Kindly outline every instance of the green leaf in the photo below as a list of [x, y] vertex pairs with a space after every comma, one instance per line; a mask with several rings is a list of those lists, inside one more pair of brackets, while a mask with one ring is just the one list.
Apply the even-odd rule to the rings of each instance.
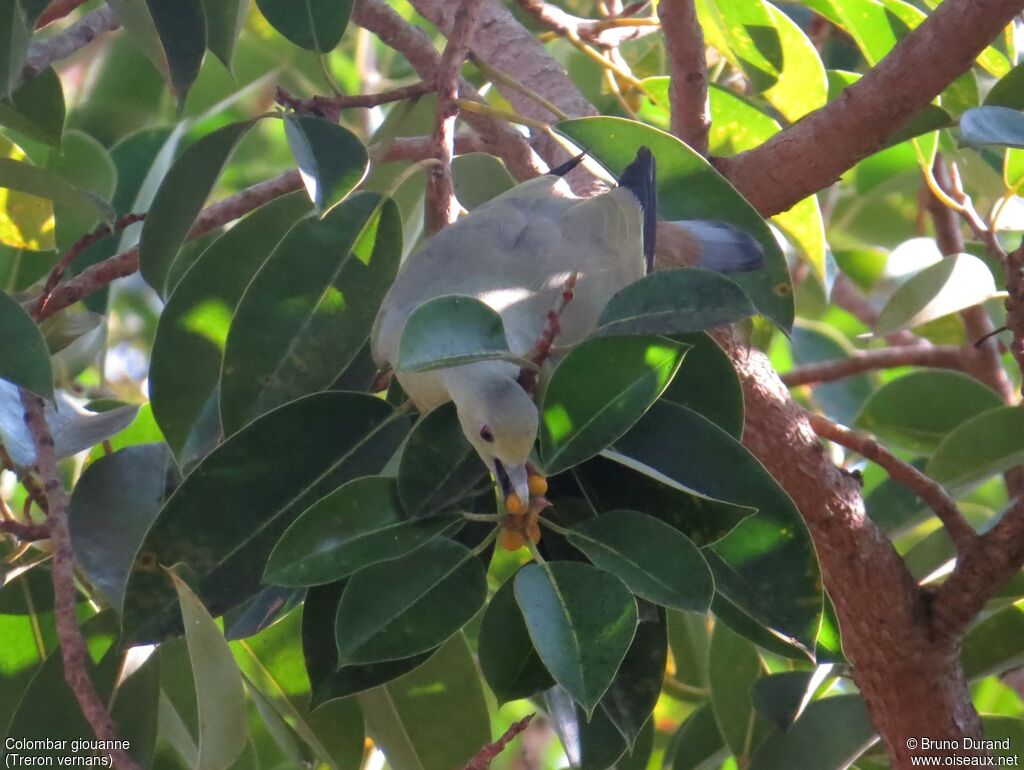
[[668, 647], [667, 625], [664, 612], [647, 606], [644, 614], [653, 616], [639, 623], [633, 640], [611, 684], [599, 703], [599, 712], [604, 712], [625, 740], [630, 750], [634, 750], [643, 729], [649, 721], [661, 693], [667, 663]]
[[[921, 537], [901, 554], [907, 569], [915, 580], [923, 583], [932, 581], [953, 567], [957, 554], [956, 545], [943, 527], [937, 527]], [[965, 520], [971, 528], [983, 531], [986, 525], [998, 518], [991, 509], [964, 500], [959, 506]]]
[[1014, 109], [996, 106], [984, 106], [965, 111], [960, 120], [960, 140], [963, 145], [975, 147], [987, 145], [995, 145], [1016, 148], [1024, 148], [1024, 113]]
[[0, 292], [0, 378], [49, 399], [53, 399], [53, 373], [46, 343], [40, 329], [19, 303], [5, 293]]
[[[795, 365], [808, 365], [834, 360], [851, 358], [857, 352], [847, 337], [830, 325], [800, 319], [793, 329], [791, 351]], [[852, 423], [875, 388], [870, 376], [863, 374], [842, 379], [838, 382], [817, 384], [810, 395], [811, 402], [827, 415], [844, 424]]]
[[141, 0], [114, 0], [112, 5], [118, 13], [119, 19], [164, 77], [176, 99], [179, 110], [183, 109], [189, 91], [198, 77], [205, 53], [207, 32], [203, 0], [145, 0], [144, 6]]
[[385, 755], [391, 770], [450, 770], [464, 766], [491, 738], [487, 706], [473, 656], [463, 634], [457, 634], [425, 665], [393, 682], [357, 696], [364, 714], [369, 732]]
[[510, 351], [500, 314], [484, 303], [472, 297], [460, 295], [447, 295], [428, 300], [415, 309], [410, 315], [403, 329], [399, 347], [397, 370], [411, 372], [426, 372], [486, 360], [501, 360], [527, 365], [526, 361]]
[[[219, 438], [220, 430], [218, 387], [230, 321], [250, 280], [294, 222], [310, 208], [304, 193], [297, 192], [269, 202], [252, 212], [210, 245], [180, 280], [159, 319], [151, 357], [149, 383], [154, 416], [179, 462], [209, 449]], [[203, 427], [212, 423], [211, 435], [203, 436]]]
[[982, 260], [969, 254], [963, 253], [944, 257], [939, 261], [915, 273], [893, 293], [880, 313], [874, 332], [875, 336], [884, 336], [903, 329], [916, 327], [946, 315], [981, 303], [998, 295], [991, 271]]
[[515, 596], [538, 654], [551, 674], [590, 715], [608, 688], [634, 637], [638, 620], [636, 602], [626, 587], [617, 577], [586, 564], [569, 562], [550, 562], [525, 566], [515, 577]]
[[872, 0], [830, 0], [832, 7], [841, 27], [851, 34], [870, 66], [877, 64], [914, 25], [924, 18], [924, 14], [914, 9], [917, 18], [909, 24], [911, 18], [903, 19], [899, 13], [903, 8]]
[[321, 585], [346, 577], [366, 566], [405, 555], [461, 521], [458, 517], [435, 517], [419, 522], [408, 519], [401, 506], [395, 480], [391, 478], [371, 476], [350, 481], [310, 507], [285, 532], [271, 553], [264, 577], [266, 583], [290, 586]]
[[590, 717], [574, 702], [572, 696], [566, 689], [556, 686], [544, 693], [544, 703], [547, 713], [564, 749], [570, 767], [574, 770], [605, 770], [612, 767], [626, 752], [629, 747], [606, 713], [599, 709]]
[[987, 715], [982, 718], [983, 731], [986, 739], [999, 742], [992, 751], [1003, 766], [1010, 766], [1019, 761], [1020, 756], [1018, 748], [1024, 740], [1024, 720], [1015, 717], [992, 715]]
[[40, 74], [17, 89], [8, 97], [0, 102], [0, 124], [13, 129], [31, 138], [36, 139], [56, 148], [60, 147], [65, 117], [65, 100], [60, 80], [53, 67], [47, 67]]
[[713, 767], [727, 757], [728, 751], [717, 725], [711, 703], [705, 703], [688, 717], [672, 740], [675, 750], [672, 757], [671, 770], [695, 770], [706, 767]]
[[221, 770], [230, 766], [243, 750], [248, 736], [246, 700], [241, 675], [228, 645], [216, 623], [190, 588], [175, 572], [171, 570], [170, 575], [179, 599], [196, 691], [199, 730], [198, 743], [199, 751], [196, 766], [199, 770]]
[[997, 611], [975, 624], [964, 637], [961, 649], [961, 659], [966, 677], [971, 680], [993, 675], [998, 675], [1020, 666], [1024, 658], [1024, 598]]
[[186, 562], [198, 575], [197, 593], [212, 613], [219, 614], [241, 603], [257, 591], [266, 558], [288, 525], [315, 501], [350, 479], [379, 472], [406, 434], [407, 421], [382, 400], [362, 394], [336, 392], [306, 396], [259, 419], [215, 449], [190, 474], [163, 507], [137, 556], [126, 594], [124, 618], [125, 632], [136, 638], [158, 638], [177, 627], [176, 611], [166, 581], [152, 565]]
[[513, 577], [504, 582], [488, 603], [481, 621], [478, 643], [479, 662], [482, 673], [500, 705], [511, 701], [530, 697], [553, 686], [554, 681], [542, 662], [533, 645], [524, 618], [515, 598]]
[[743, 435], [744, 406], [742, 390], [738, 375], [729, 357], [707, 333], [676, 336], [676, 341], [690, 345], [679, 371], [662, 396], [661, 400], [684, 406], [701, 414], [738, 439]]
[[666, 478], [686, 490], [718, 500], [757, 508], [757, 513], [746, 518], [727, 535], [704, 552], [715, 575], [716, 590], [777, 634], [811, 650], [820, 621], [821, 593], [820, 573], [807, 529], [793, 503], [766, 470], [738, 441], [695, 412], [672, 404], [658, 403], [618, 442], [607, 456], [658, 478]]
[[408, 673], [427, 661], [437, 650], [433, 650], [407, 659], [372, 664], [337, 667], [338, 655], [335, 634], [335, 620], [345, 581], [323, 586], [312, 587], [307, 592], [303, 608], [301, 635], [303, 655], [311, 686], [311, 708], [320, 708], [323, 704], [382, 685]]
[[448, 403], [437, 408], [416, 423], [403, 450], [398, 472], [398, 492], [404, 508], [412, 518], [427, 516], [453, 505], [472, 491], [487, 472], [479, 456], [467, 440], [458, 419], [454, 404]]
[[73, 490], [68, 513], [77, 565], [86, 573], [91, 583], [119, 613], [123, 610], [125, 588], [134, 557], [148, 529], [158, 513], [163, 502], [169, 479], [173, 479], [173, 472], [169, 467], [170, 457], [164, 444], [145, 444], [130, 447], [101, 458], [88, 466]]
[[487, 153], [475, 152], [457, 156], [452, 163], [452, 172], [456, 197], [461, 205], [470, 211], [515, 186], [516, 182], [500, 159]]
[[548, 475], [553, 475], [592, 457], [625, 433], [659, 397], [675, 376], [685, 354], [685, 346], [662, 337], [608, 337], [587, 339], [568, 354], [555, 369], [541, 399], [540, 458]]
[[254, 122], [250, 120], [227, 125], [204, 136], [184, 151], [174, 162], [161, 183], [143, 224], [139, 250], [140, 271], [145, 280], [165, 299], [174, 287], [169, 282], [172, 266], [193, 223], [235, 147]]
[[812, 702], [787, 733], [773, 733], [755, 754], [749, 766], [751, 770], [785, 770], [796, 767], [812, 767], [824, 770], [844, 770], [878, 739], [861, 695], [838, 695]]
[[[114, 212], [107, 202], [94, 195], [76, 188], [63, 180], [58, 174], [9, 157], [0, 158], [0, 187], [38, 197], [47, 199], [76, 213], [110, 222], [115, 218]], [[9, 206], [11, 202], [9, 192], [6, 200]]]
[[1024, 109], [1024, 61], [1015, 66], [997, 82], [992, 87], [983, 102], [984, 106], [996, 106], [1019, 110]]
[[4, 0], [0, 5], [0, 51], [5, 52], [0, 58], [0, 96], [6, 96], [15, 89], [20, 79], [32, 29], [32, 25], [26, 17], [18, 0]]
[[368, 155], [365, 147], [357, 137], [345, 128], [322, 118], [296, 115], [287, 115], [284, 120], [285, 130], [289, 146], [296, 161], [309, 197], [318, 213], [322, 214], [349, 194], [364, 177], [368, 166]]
[[808, 690], [812, 683], [813, 671], [785, 671], [756, 679], [752, 691], [753, 705], [759, 715], [769, 721], [781, 732], [785, 733], [799, 715], [811, 694]]
[[758, 0], [699, 0], [697, 7], [698, 18], [705, 30], [709, 42], [745, 74], [756, 92], [764, 91], [777, 84], [783, 65], [783, 49], [778, 28], [768, 5]]
[[224, 65], [230, 72], [233, 68], [233, 57], [240, 33], [244, 25], [249, 6], [249, 0], [202, 0], [206, 22], [206, 44], [209, 49]]
[[334, 208], [322, 219], [311, 217], [299, 222], [282, 240], [256, 274], [240, 300], [227, 337], [221, 381], [221, 412], [225, 432], [230, 435], [256, 416], [300, 396], [328, 388], [355, 360], [368, 336], [380, 302], [394, 278], [401, 256], [401, 222], [394, 202], [375, 193], [359, 193]]
[[926, 468], [928, 475], [955, 493], [963, 491], [981, 480], [1019, 464], [1024, 458], [1024, 410], [1018, 405], [991, 409], [962, 422], [939, 443]]
[[743, 289], [730, 279], [713, 271], [694, 268], [678, 268], [655, 272], [623, 288], [610, 299], [601, 314], [598, 324], [598, 333], [612, 335], [635, 335], [646, 334], [669, 335], [700, 331], [717, 326], [733, 323], [757, 313]]
[[887, 383], [869, 398], [855, 421], [858, 426], [870, 431], [886, 442], [915, 452], [932, 453], [945, 436], [966, 420], [981, 413], [1002, 406], [1002, 399], [995, 392], [972, 377], [959, 372], [934, 370], [912, 372]]
[[356, 572], [348, 581], [339, 604], [336, 628], [340, 664], [380, 662], [405, 658], [427, 651], [444, 642], [469, 621], [484, 604], [487, 590], [484, 567], [470, 550], [445, 538], [436, 538], [400, 558], [370, 565]]
[[347, 25], [352, 11], [352, 0], [256, 0], [257, 7], [270, 24], [292, 43], [303, 48], [320, 53], [326, 53], [334, 49], [340, 41]]
[[746, 759], [768, 732], [766, 723], [758, 717], [754, 707], [752, 688], [755, 682], [762, 675], [762, 665], [757, 651], [753, 644], [722, 623], [716, 623], [712, 635], [709, 656], [709, 678], [712, 705], [716, 722], [722, 736], [734, 755], [742, 759]]
[[560, 122], [556, 129], [580, 147], [584, 147], [614, 175], [619, 175], [634, 158], [639, 146], [648, 146], [656, 157], [658, 168], [658, 218], [672, 221], [694, 219], [706, 219], [731, 224], [751, 234], [765, 250], [766, 264], [761, 270], [732, 276], [733, 280], [741, 285], [757, 309], [787, 332], [793, 321], [793, 300], [788, 268], [779, 246], [766, 223], [735, 189], [701, 156], [671, 135], [633, 121], [609, 117], [590, 117]]
[[[111, 157], [100, 143], [92, 137], [79, 131], [70, 130], [65, 133], [60, 152], [50, 151], [45, 167], [88, 197], [105, 205], [112, 198], [116, 187], [117, 173]], [[101, 218], [95, 211], [73, 207], [55, 201], [54, 212], [56, 220], [56, 245], [60, 251], [68, 251], [81, 237], [94, 229]], [[115, 212], [111, 206], [111, 216]]]
[[656, 604], [677, 609], [705, 612], [710, 606], [714, 588], [711, 572], [699, 550], [691, 541], [671, 526], [653, 517], [632, 511], [611, 511], [577, 524], [568, 535], [568, 540], [581, 551], [598, 567], [618, 576], [633, 593]]
[[762, 96], [789, 121], [794, 122], [825, 104], [828, 96], [828, 86], [824, 67], [816, 49], [798, 24], [785, 13], [769, 3], [765, 3], [778, 34], [781, 51], [782, 64], [775, 84], [763, 92]]

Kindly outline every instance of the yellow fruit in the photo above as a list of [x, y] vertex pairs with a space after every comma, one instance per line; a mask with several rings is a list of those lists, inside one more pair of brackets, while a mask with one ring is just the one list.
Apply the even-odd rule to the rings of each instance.
[[528, 483], [529, 490], [531, 497], [539, 497], [544, 495], [548, 490], [548, 485], [546, 479], [540, 475], [529, 476]]
[[514, 516], [520, 516], [524, 511], [524, 505], [517, 494], [513, 493], [506, 499], [505, 504], [507, 512]]
[[508, 551], [517, 551], [525, 545], [525, 539], [521, 533], [511, 530], [503, 528], [499, 534], [498, 539], [499, 545], [504, 549]]
[[540, 526], [536, 523], [529, 523], [526, 528], [526, 534], [533, 543], [536, 544], [541, 540], [541, 531]]

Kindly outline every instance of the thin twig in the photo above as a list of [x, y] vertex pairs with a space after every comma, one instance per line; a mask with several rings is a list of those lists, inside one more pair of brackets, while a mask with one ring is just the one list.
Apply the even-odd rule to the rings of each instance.
[[517, 382], [531, 395], [536, 387], [539, 371], [551, 354], [554, 341], [561, 330], [560, 318], [569, 302], [573, 301], [575, 288], [580, 276], [579, 272], [573, 272], [566, 280], [553, 309], [548, 312], [545, 324], [537, 341], [525, 358], [533, 363], [533, 368], [523, 367], [520, 372]]
[[32, 79], [53, 63], [71, 55], [105, 33], [116, 30], [121, 24], [114, 10], [109, 5], [103, 5], [85, 15], [67, 29], [51, 37], [32, 43], [28, 50], [18, 86]]
[[1008, 295], [1005, 301], [1006, 315], [1006, 326], [1012, 333], [1012, 340], [1010, 344], [1010, 350], [1024, 378], [1024, 239], [1021, 246], [1008, 254], [1005, 263], [1006, 278]]
[[0, 519], [0, 533], [9, 534], [24, 542], [34, 541], [48, 539], [50, 536], [49, 526], [45, 524], [33, 524], [24, 522], [14, 519], [6, 519]]
[[964, 370], [962, 348], [950, 345], [904, 345], [895, 347], [858, 351], [845, 358], [826, 361], [797, 367], [781, 375], [782, 382], [791, 387], [831, 382], [870, 371], [907, 366]]
[[283, 106], [299, 113], [318, 116], [336, 122], [340, 119], [340, 110], [352, 108], [370, 108], [407, 99], [415, 99], [435, 90], [433, 85], [423, 81], [380, 93], [351, 95], [339, 94], [328, 97], [317, 95], [309, 99], [302, 99], [293, 95], [279, 85], [276, 89], [276, 101]]
[[463, 770], [488, 770], [492, 762], [505, 748], [510, 742], [527, 728], [536, 714], [530, 714], [522, 719], [512, 724], [499, 739], [491, 743], [484, 745], [464, 767]]
[[906, 486], [929, 505], [943, 524], [960, 553], [965, 554], [977, 544], [978, 537], [957, 506], [940, 485], [909, 464], [894, 455], [874, 440], [839, 425], [818, 414], [809, 414], [810, 425], [818, 435], [852, 450], [883, 468], [893, 480]]
[[[88, 674], [89, 654], [78, 623], [76, 611], [77, 591], [75, 585], [74, 559], [67, 516], [68, 496], [63, 486], [54, 450], [54, 441], [45, 420], [43, 399], [22, 389], [21, 398], [25, 410], [24, 419], [33, 441], [36, 453], [37, 465], [49, 505], [47, 521], [53, 552], [51, 571], [54, 591], [54, 614], [66, 681], [96, 737], [102, 741], [117, 741], [117, 727]], [[138, 766], [124, 750], [112, 749], [107, 752], [118, 770], [140, 770]]]

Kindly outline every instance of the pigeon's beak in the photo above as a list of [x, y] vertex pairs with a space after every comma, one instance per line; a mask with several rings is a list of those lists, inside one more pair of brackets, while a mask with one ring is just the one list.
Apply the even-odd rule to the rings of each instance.
[[499, 482], [503, 496], [507, 500], [514, 492], [525, 507], [530, 502], [530, 493], [527, 468], [525, 464], [506, 467], [502, 462], [495, 457], [495, 474]]

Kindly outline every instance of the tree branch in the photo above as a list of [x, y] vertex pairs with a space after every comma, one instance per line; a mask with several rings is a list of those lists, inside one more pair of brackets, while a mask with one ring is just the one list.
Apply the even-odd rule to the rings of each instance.
[[945, 0], [919, 26], [903, 38], [887, 56], [835, 100], [782, 131], [758, 147], [731, 158], [718, 159], [718, 167], [763, 216], [769, 216], [784, 211], [802, 199], [832, 184], [848, 168], [884, 146], [885, 141], [974, 63], [976, 57], [1024, 7], [1023, 0]]
[[936, 346], [928, 345], [904, 345], [894, 347], [859, 351], [844, 359], [838, 359], [797, 367], [782, 375], [782, 381], [790, 387], [831, 382], [869, 371], [907, 366], [963, 370], [963, 348], [951, 345]]
[[810, 425], [818, 435], [852, 450], [883, 468], [893, 480], [907, 487], [928, 504], [943, 524], [960, 553], [966, 554], [976, 545], [978, 538], [974, 530], [966, 520], [954, 502], [945, 492], [940, 485], [909, 464], [898, 458], [871, 438], [856, 433], [817, 414], [809, 414]]
[[98, 37], [119, 27], [120, 22], [112, 8], [105, 5], [88, 13], [67, 29], [49, 38], [33, 42], [29, 47], [18, 86], [34, 78], [49, 66], [59, 60], [67, 57], [90, 43]]
[[[54, 442], [45, 420], [42, 399], [22, 389], [21, 398], [25, 410], [24, 419], [32, 438], [36, 453], [38, 470], [42, 480], [49, 508], [47, 524], [53, 549], [51, 570], [54, 592], [54, 614], [66, 681], [96, 737], [102, 741], [117, 741], [117, 727], [88, 675], [89, 653], [77, 621], [74, 559], [67, 516], [68, 496], [63, 486], [54, 451]], [[118, 770], [140, 770], [138, 766], [124, 750], [112, 749], [107, 752]]]
[[24, 522], [14, 519], [6, 519], [0, 519], [0, 533], [9, 534], [24, 542], [34, 541], [48, 539], [50, 536], [50, 531], [48, 525], [44, 524], [33, 524]]
[[301, 99], [293, 95], [279, 85], [276, 89], [276, 101], [283, 106], [302, 114], [309, 114], [323, 117], [334, 122], [338, 122], [341, 110], [352, 108], [370, 108], [407, 99], [415, 99], [435, 90], [435, 85], [423, 81], [381, 93], [352, 95], [338, 94], [331, 97], [316, 95], [309, 99]]
[[657, 7], [664, 32], [671, 77], [670, 85], [671, 121], [671, 132], [704, 156], [708, 154], [708, 135], [711, 123], [705, 46], [703, 33], [697, 18], [694, 0], [663, 0]]
[[494, 758], [498, 756], [512, 740], [525, 730], [536, 714], [530, 714], [522, 719], [512, 724], [498, 740], [483, 746], [465, 766], [462, 770], [488, 770]]

